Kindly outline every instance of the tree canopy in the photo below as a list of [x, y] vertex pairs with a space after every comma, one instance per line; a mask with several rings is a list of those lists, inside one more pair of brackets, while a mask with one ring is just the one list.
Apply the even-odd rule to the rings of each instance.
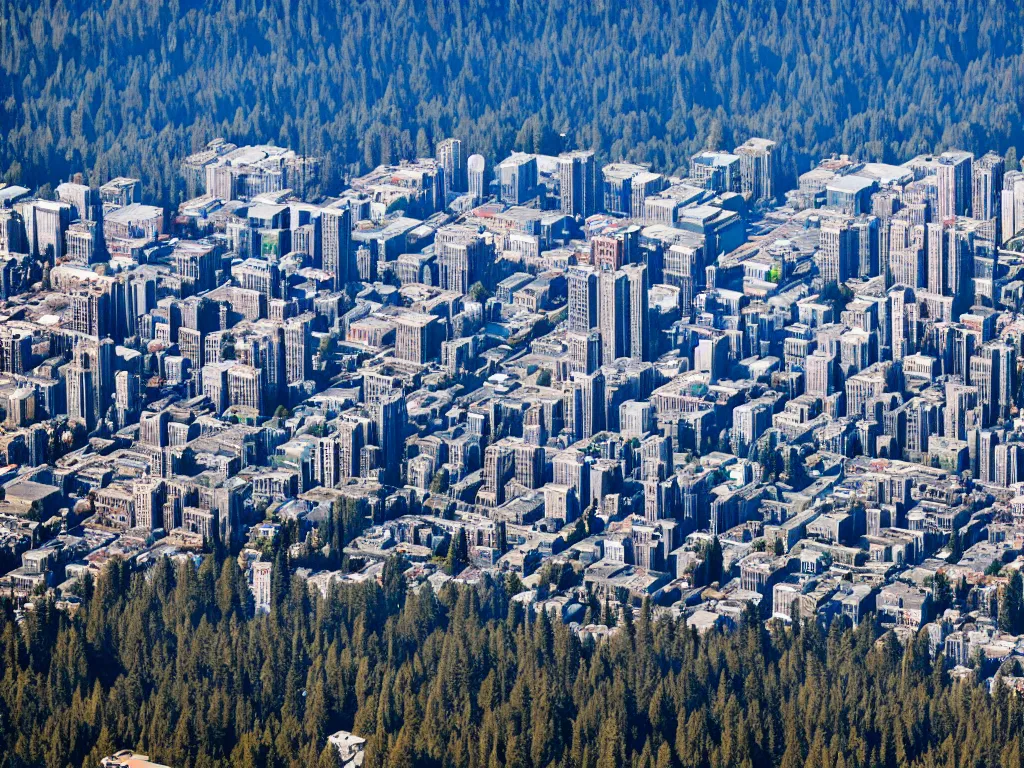
[[347, 174], [428, 151], [445, 136], [457, 136], [492, 164], [513, 149], [547, 152], [580, 147], [597, 149], [601, 160], [647, 161], [669, 173], [686, 167], [689, 156], [704, 147], [733, 148], [754, 134], [780, 141], [779, 172], [789, 179], [825, 153], [844, 152], [883, 162], [954, 146], [978, 152], [993, 148], [1016, 155], [1024, 127], [1016, 82], [1024, 67], [1019, 6], [1011, 0], [933, 0], [811, 4], [778, 0], [731, 0], [618, 3], [569, 0], [468, 0], [447, 1], [248, 0], [204, 4], [193, 0], [40, 0], [0, 0], [0, 177], [40, 186], [82, 171], [94, 185], [120, 174], [141, 177], [149, 199], [169, 204], [184, 197], [180, 161], [218, 135], [239, 144], [272, 142], [326, 158], [325, 191], [334, 191]]

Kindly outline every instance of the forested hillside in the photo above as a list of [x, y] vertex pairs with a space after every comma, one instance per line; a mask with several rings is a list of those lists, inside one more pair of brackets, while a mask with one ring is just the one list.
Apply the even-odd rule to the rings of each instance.
[[182, 197], [179, 159], [219, 134], [237, 143], [269, 141], [328, 156], [332, 180], [383, 161], [429, 153], [438, 139], [456, 134], [492, 162], [513, 148], [553, 151], [561, 146], [599, 148], [603, 159], [645, 160], [668, 172], [684, 166], [691, 152], [708, 145], [731, 148], [756, 133], [782, 142], [784, 175], [791, 177], [826, 152], [853, 152], [866, 159], [891, 160], [952, 145], [980, 152], [1021, 144], [1022, 10], [1017, 0], [870, 0], [863, 2], [783, 0], [595, 0], [228, 0], [208, 3], [196, 0], [0, 0], [0, 176], [30, 184], [54, 182], [82, 169], [95, 184], [117, 174], [138, 174], [149, 186], [148, 197], [168, 203]]
[[190, 561], [176, 569], [164, 558], [146, 577], [114, 562], [73, 621], [43, 600], [20, 627], [6, 612], [0, 614], [0, 766], [96, 766], [101, 756], [128, 745], [177, 768], [221, 765], [324, 768], [337, 765], [337, 753], [325, 748], [325, 737], [339, 727], [368, 737], [366, 768], [513, 767], [517, 768], [814, 767], [1020, 767], [1024, 706], [1002, 686], [994, 698], [974, 683], [950, 684], [940, 661], [930, 662], [925, 634], [903, 651], [890, 634], [879, 641], [869, 622], [856, 630], [821, 632], [814, 625], [769, 635], [756, 620], [733, 633], [698, 637], [681, 622], [652, 619], [647, 609], [598, 646], [583, 645], [567, 627], [511, 609], [504, 585], [485, 582], [477, 588], [448, 586], [437, 598], [428, 587], [407, 598], [401, 569], [388, 562], [382, 583], [340, 589], [325, 602], [275, 568], [272, 615], [252, 618], [250, 596], [237, 564], [209, 559], [197, 570]]

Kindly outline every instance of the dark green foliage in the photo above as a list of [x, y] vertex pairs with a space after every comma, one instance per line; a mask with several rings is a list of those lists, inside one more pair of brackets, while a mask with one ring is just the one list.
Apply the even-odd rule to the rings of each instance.
[[999, 605], [998, 619], [1000, 629], [1016, 635], [1024, 633], [1024, 584], [1019, 570], [1014, 570], [1003, 592]]
[[604, 160], [649, 161], [666, 172], [684, 168], [691, 153], [705, 147], [733, 148], [753, 134], [781, 141], [780, 174], [790, 178], [826, 153], [849, 152], [870, 160], [891, 161], [938, 148], [1011, 151], [1024, 140], [1021, 102], [1014, 84], [1022, 68], [1020, 6], [1010, 0], [930, 0], [827, 5], [735, 0], [599, 3], [559, 0], [424, 2], [285, 0], [203, 3], [192, 0], [136, 0], [132, 2], [0, 0], [0, 178], [42, 185], [82, 171], [94, 185], [122, 173], [142, 177], [148, 198], [170, 204], [185, 195], [179, 160], [219, 134], [237, 143], [269, 141], [327, 157], [323, 189], [334, 192], [345, 174], [430, 150], [443, 136], [454, 135], [492, 162], [514, 148], [553, 153], [564, 147], [596, 148]]
[[464, 527], [460, 527], [457, 533], [451, 537], [447, 554], [445, 561], [445, 569], [449, 575], [455, 576], [464, 569], [468, 562], [468, 543]]

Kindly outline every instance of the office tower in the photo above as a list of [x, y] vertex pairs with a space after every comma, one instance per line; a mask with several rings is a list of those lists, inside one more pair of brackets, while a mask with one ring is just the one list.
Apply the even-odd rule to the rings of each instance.
[[972, 165], [973, 155], [967, 152], [950, 151], [942, 154], [938, 159], [937, 176], [938, 195], [937, 220], [941, 221], [954, 216], [965, 216], [969, 214], [972, 201]]
[[1003, 188], [1004, 162], [1002, 156], [990, 151], [980, 158], [972, 167], [972, 198], [971, 213], [973, 218], [981, 220], [995, 219], [999, 221], [1001, 193]]
[[[118, 177], [111, 180], [99, 188], [100, 197], [102, 202], [121, 207], [127, 206], [133, 203], [138, 203], [140, 199], [141, 180], [127, 177]], [[232, 198], [223, 198], [227, 200]]]
[[228, 370], [236, 363], [230, 362], [210, 361], [201, 368], [202, 394], [212, 402], [215, 412], [219, 415], [229, 407]]
[[42, 257], [52, 265], [65, 254], [65, 234], [71, 222], [71, 206], [65, 203], [42, 200], [35, 200], [23, 206], [22, 211], [30, 255]]
[[573, 374], [574, 390], [579, 394], [577, 434], [580, 440], [590, 437], [605, 429], [605, 378], [602, 371], [598, 370], [591, 374]]
[[178, 330], [178, 345], [181, 356], [189, 360], [194, 367], [202, 366], [203, 361], [202, 357], [203, 349], [203, 332], [191, 328], [183, 327]]
[[368, 421], [346, 420], [340, 422], [337, 433], [338, 449], [338, 476], [342, 479], [360, 476], [360, 456], [367, 439], [369, 425]]
[[407, 312], [393, 318], [396, 327], [395, 336], [395, 358], [423, 365], [437, 356], [438, 326], [436, 317], [428, 314], [412, 312]]
[[169, 429], [170, 415], [166, 410], [158, 412], [142, 412], [139, 423], [139, 441], [147, 445], [155, 447], [164, 447], [169, 445]]
[[835, 357], [819, 350], [808, 356], [805, 367], [806, 377], [805, 390], [807, 394], [821, 398], [828, 397], [834, 390], [833, 384], [835, 379], [834, 373]]
[[633, 180], [643, 174], [649, 174], [648, 166], [629, 163], [609, 163], [602, 168], [602, 197], [603, 209], [607, 212], [627, 216], [640, 215], [632, 210], [633, 202]]
[[925, 256], [926, 232], [924, 224], [916, 224], [901, 212], [890, 221], [889, 271], [891, 280], [894, 285], [902, 285], [913, 288], [918, 288], [925, 284], [923, 277], [924, 270], [922, 264]]
[[598, 275], [594, 270], [586, 266], [569, 267], [567, 278], [567, 319], [568, 329], [573, 332], [584, 333], [597, 325], [598, 319], [598, 301], [597, 297], [598, 285]]
[[536, 156], [519, 152], [513, 152], [510, 156], [501, 162], [495, 169], [499, 185], [499, 199], [506, 204], [515, 205], [524, 203], [535, 196], [538, 174]]
[[647, 276], [647, 266], [643, 264], [628, 264], [622, 270], [628, 279], [629, 301], [629, 339], [628, 354], [633, 360], [640, 361], [649, 360], [651, 356], [650, 321]]
[[468, 190], [475, 203], [482, 202], [487, 196], [486, 163], [484, 157], [478, 154], [474, 154], [469, 157], [467, 162], [468, 178]]
[[852, 260], [853, 252], [853, 233], [847, 221], [832, 219], [823, 223], [820, 230], [820, 244], [817, 258], [819, 271], [823, 284], [833, 283], [842, 284], [850, 275], [849, 266]]
[[94, 394], [96, 399], [95, 412], [97, 420], [104, 418], [113, 405], [115, 386], [116, 360], [116, 344], [111, 338], [105, 338], [89, 344], [89, 352], [92, 358], [88, 366], [94, 370], [93, 380]]
[[299, 318], [291, 318], [284, 323], [285, 370], [285, 379], [288, 384], [298, 383], [310, 379], [312, 372], [312, 356], [311, 315], [305, 315]]
[[571, 372], [577, 372], [587, 374], [593, 373], [600, 366], [601, 354], [601, 336], [599, 332], [592, 330], [582, 332], [569, 331], [567, 338], [569, 349]]
[[181, 241], [175, 245], [172, 256], [174, 267], [182, 282], [182, 295], [189, 295], [213, 289], [217, 284], [217, 273], [220, 267], [220, 252], [217, 246], [201, 242]]
[[19, 329], [0, 326], [0, 373], [26, 374], [32, 367], [33, 361], [31, 332]]
[[[700, 276], [704, 274], [703, 255], [703, 245], [694, 245], [677, 243], [670, 246], [664, 257], [663, 279], [665, 284], [680, 288], [680, 305], [683, 316], [688, 318], [693, 312], [693, 301], [700, 283]], [[708, 269], [715, 269], [710, 264]]]
[[740, 157], [734, 154], [723, 152], [705, 150], [692, 156], [690, 164], [689, 177], [696, 185], [720, 194], [726, 192], [742, 192], [742, 187], [740, 165]]
[[316, 455], [313, 476], [315, 481], [326, 487], [331, 488], [337, 486], [342, 477], [340, 472], [339, 459], [339, 441], [336, 436], [318, 438], [316, 444]]
[[446, 201], [449, 193], [459, 193], [465, 191], [465, 170], [463, 161], [462, 142], [455, 138], [448, 138], [441, 141], [436, 147], [436, 161], [443, 170], [444, 174], [444, 190]]
[[102, 214], [102, 205], [98, 191], [93, 189], [86, 185], [74, 183], [63, 183], [58, 185], [55, 191], [58, 201], [71, 206], [70, 221], [79, 220], [97, 222]]
[[916, 301], [914, 291], [904, 286], [898, 285], [889, 292], [889, 316], [892, 322], [892, 330], [890, 335], [893, 360], [898, 360], [917, 351], [916, 340]]
[[630, 182], [630, 216], [636, 219], [646, 219], [645, 198], [655, 196], [665, 188], [665, 178], [660, 174], [647, 171], [634, 175]]
[[898, 211], [901, 204], [901, 200], [896, 190], [884, 189], [872, 195], [872, 213], [879, 221], [878, 236], [878, 259], [879, 269], [885, 281], [885, 286], [887, 290], [893, 283], [890, 267], [890, 231], [892, 219]]
[[392, 485], [398, 485], [400, 481], [400, 470], [404, 448], [406, 418], [406, 403], [402, 390], [397, 390], [370, 406], [375, 421], [378, 446], [381, 452], [383, 482]]
[[481, 502], [489, 506], [502, 504], [505, 500], [505, 486], [514, 477], [515, 469], [515, 456], [511, 446], [504, 441], [500, 441], [485, 450], [482, 474], [483, 478]]
[[84, 362], [77, 359], [65, 366], [65, 380], [67, 407], [67, 413], [70, 420], [83, 424], [88, 432], [92, 431], [96, 423], [94, 386], [93, 381], [93, 373]]
[[991, 358], [993, 362], [994, 400], [995, 404], [994, 415], [995, 420], [1005, 420], [1009, 418], [1017, 390], [1017, 378], [1016, 355], [1014, 349], [1005, 343], [995, 343], [985, 346], [984, 353]]
[[493, 246], [475, 228], [459, 225], [441, 227], [436, 233], [434, 245], [437, 256], [439, 284], [442, 289], [455, 291], [461, 294], [467, 293], [471, 285], [484, 275], [488, 262], [493, 256]]
[[1002, 191], [1000, 193], [1000, 245], [1006, 245], [1024, 226], [1024, 173], [1016, 170], [1006, 171], [1003, 177]]
[[598, 204], [598, 185], [595, 152], [580, 150], [559, 155], [557, 162], [558, 166], [561, 206], [561, 211], [569, 216], [586, 218], [597, 212]]
[[949, 265], [947, 227], [942, 221], [927, 224], [927, 292], [939, 295], [948, 295], [949, 282], [948, 271]]
[[115, 377], [115, 409], [118, 428], [122, 428], [132, 421], [141, 404], [141, 381], [138, 374], [127, 371], [118, 371]]
[[95, 222], [86, 221], [70, 224], [65, 236], [65, 250], [67, 261], [74, 264], [89, 265], [100, 259], [100, 240]]
[[0, 207], [0, 254], [17, 253], [24, 252], [28, 246], [23, 242], [24, 222], [22, 215], [14, 209]]
[[851, 222], [852, 248], [852, 258], [848, 268], [851, 273], [864, 278], [873, 277], [879, 274], [880, 266], [879, 250], [880, 244], [880, 221], [875, 215], [863, 215]]
[[982, 425], [987, 427], [995, 422], [998, 412], [997, 392], [998, 380], [998, 370], [999, 360], [988, 355], [984, 355], [984, 350], [982, 355], [976, 355], [970, 358], [969, 367], [969, 384], [977, 388], [978, 396], [978, 403], [981, 408], [982, 420]]
[[776, 142], [761, 138], [750, 138], [733, 152], [740, 158], [741, 192], [750, 194], [753, 201], [772, 200], [775, 196], [775, 169], [774, 154], [777, 146]]
[[227, 369], [228, 402], [230, 406], [237, 406], [253, 410], [259, 415], [266, 415], [265, 403], [267, 399], [264, 392], [265, 380], [263, 369], [249, 365], [244, 365], [236, 364]]
[[600, 274], [598, 290], [598, 319], [602, 340], [602, 364], [607, 364], [630, 353], [629, 329], [630, 281], [625, 272], [621, 271], [605, 271]]
[[340, 290], [351, 278], [349, 266], [350, 260], [352, 220], [350, 208], [323, 208], [320, 215], [321, 229], [321, 245], [323, 269], [334, 276], [334, 290]]

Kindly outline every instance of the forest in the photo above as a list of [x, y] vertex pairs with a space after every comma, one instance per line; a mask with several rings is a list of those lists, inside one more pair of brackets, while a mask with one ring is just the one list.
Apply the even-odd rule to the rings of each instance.
[[236, 143], [272, 142], [326, 158], [326, 191], [338, 190], [346, 177], [384, 162], [431, 154], [438, 139], [454, 135], [493, 164], [512, 149], [549, 152], [574, 148], [596, 148], [601, 160], [647, 161], [663, 172], [682, 171], [692, 153], [706, 147], [731, 149], [755, 134], [781, 142], [780, 175], [788, 183], [823, 155], [845, 151], [866, 160], [901, 162], [914, 154], [949, 148], [1004, 152], [1022, 143], [1022, 8], [1016, 0], [866, 0], [862, 2], [783, 0], [593, 0], [234, 0], [212, 3], [188, 0], [0, 0], [0, 178], [29, 185], [55, 184], [79, 171], [94, 185], [120, 174], [143, 178], [146, 199], [170, 206], [184, 197], [180, 160], [218, 135]]
[[680, 619], [656, 615], [650, 605], [618, 617], [610, 639], [582, 642], [571, 628], [509, 600], [516, 579], [409, 591], [400, 560], [388, 559], [379, 582], [333, 587], [325, 598], [296, 577], [288, 581], [282, 546], [275, 555], [271, 613], [255, 615], [243, 573], [232, 558], [160, 560], [144, 574], [115, 559], [95, 582], [85, 581], [82, 607], [71, 617], [42, 597], [19, 623], [6, 605], [0, 615], [0, 767], [98, 765], [101, 757], [128, 746], [176, 768], [208, 766], [337, 767], [341, 761], [325, 738], [339, 728], [367, 738], [366, 768], [516, 767], [527, 768], [871, 767], [1021, 767], [1024, 704], [1001, 683], [992, 696], [978, 682], [951, 682], [940, 657], [931, 659], [926, 632], [902, 646], [867, 620], [856, 628], [822, 630], [816, 623], [768, 629], [750, 613], [735, 631], [698, 635]]

